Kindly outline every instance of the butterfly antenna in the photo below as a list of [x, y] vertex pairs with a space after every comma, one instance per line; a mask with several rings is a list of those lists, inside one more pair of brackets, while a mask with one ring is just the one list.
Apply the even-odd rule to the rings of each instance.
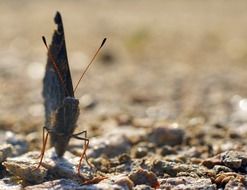
[[82, 74], [76, 85], [74, 89], [74, 94], [75, 92], [77, 89], [77, 88], [83, 77], [89, 68], [90, 66], [93, 62], [101, 49], [104, 45], [107, 39], [108, 38], [104, 38], [100, 46], [94, 55], [90, 62], [85, 69]]
[[61, 82], [64, 89], [67, 94], [68, 95], [69, 95], [68, 91], [65, 86], [65, 84], [63, 80], [62, 76], [56, 63], [54, 58], [49, 49], [45, 38], [43, 35], [42, 38], [44, 44], [46, 48], [48, 53], [48, 57], [50, 58], [53, 65], [55, 69], [57, 74], [58, 74], [59, 79]]

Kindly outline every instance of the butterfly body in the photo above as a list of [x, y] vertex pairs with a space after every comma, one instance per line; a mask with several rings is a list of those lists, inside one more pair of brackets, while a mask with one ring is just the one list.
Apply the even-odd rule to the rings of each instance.
[[[84, 157], [88, 165], [92, 168], [91, 164], [89, 163], [87, 158], [86, 151], [89, 145], [89, 140], [87, 137], [87, 131], [85, 130], [78, 133], [74, 134], [74, 132], [77, 126], [76, 124], [80, 113], [79, 108], [79, 100], [74, 97], [74, 93], [77, 89], [78, 85], [100, 50], [106, 42], [106, 37], [102, 42], [91, 61], [87, 66], [77, 84], [74, 89], [73, 87], [71, 75], [67, 55], [66, 48], [62, 18], [59, 12], [57, 12], [54, 19], [57, 28], [54, 32], [51, 44], [48, 48], [44, 35], [42, 38], [45, 45], [48, 51], [48, 57], [46, 66], [45, 75], [43, 81], [43, 93], [45, 112], [45, 125], [43, 128], [43, 147], [41, 151], [40, 160], [37, 169], [41, 166], [44, 155], [47, 140], [49, 134], [51, 138], [51, 145], [54, 146], [56, 153], [58, 157], [62, 157], [65, 152], [69, 142], [72, 137], [76, 139], [84, 141], [83, 151], [80, 158], [77, 170], [79, 176], [80, 174], [80, 168]], [[45, 129], [47, 133], [45, 134]]]
[[57, 28], [54, 32], [51, 44], [49, 47], [48, 55], [50, 52], [50, 56], [48, 56], [45, 75], [43, 82], [43, 92], [45, 111], [45, 128], [49, 131], [51, 138], [51, 145], [54, 146], [58, 157], [62, 157], [73, 134], [76, 127], [76, 123], [78, 119], [79, 115], [79, 100], [74, 97], [72, 81], [68, 61], [66, 48], [63, 25], [61, 16], [59, 12], [57, 12], [54, 20], [57, 25]]
[[58, 157], [62, 157], [64, 153], [72, 135], [73, 134], [76, 127], [76, 123], [78, 119], [79, 114], [79, 110], [78, 106], [79, 104], [79, 100], [75, 98], [71, 97], [66, 97], [64, 100], [63, 105], [56, 110], [54, 123], [53, 128], [52, 128], [54, 132], [51, 132], [51, 145], [55, 147], [55, 150], [58, 156]]

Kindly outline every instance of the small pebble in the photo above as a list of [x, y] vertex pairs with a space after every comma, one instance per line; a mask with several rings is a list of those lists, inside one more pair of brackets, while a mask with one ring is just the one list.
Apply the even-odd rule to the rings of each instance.
[[60, 179], [58, 180], [48, 181], [41, 184], [30, 186], [26, 187], [25, 190], [42, 190], [46, 189], [53, 190], [61, 190], [59, 189], [66, 190], [119, 190], [123, 189], [122, 187], [116, 184], [105, 182], [101, 182], [96, 184], [84, 185], [78, 183], [72, 180], [66, 179]]
[[155, 160], [152, 165], [151, 168], [152, 171], [158, 176], [163, 176], [167, 174], [171, 177], [176, 177], [178, 174], [181, 175], [181, 172], [192, 173], [196, 174], [198, 176], [207, 176], [207, 172], [208, 172], [207, 168], [204, 167], [199, 165], [191, 164], [177, 163], [173, 161], [157, 160]]
[[234, 179], [232, 180], [230, 180], [225, 186], [224, 190], [246, 190], [247, 186], [246, 185], [246, 180], [245, 183], [241, 182], [240, 180]]
[[10, 178], [2, 178], [4, 179], [0, 179], [0, 189], [3, 190], [21, 190], [23, 189], [21, 185], [13, 182]]
[[152, 101], [154, 98], [155, 97], [151, 97], [150, 94], [139, 94], [141, 93], [132, 95], [131, 100], [132, 103], [137, 104], [142, 104]]
[[97, 170], [103, 172], [107, 173], [108, 171], [109, 173], [111, 163], [109, 159], [102, 156], [101, 157], [93, 159], [92, 158], [92, 163]]
[[11, 157], [13, 154], [13, 146], [9, 144], [4, 144], [0, 145], [0, 163], [1, 163], [7, 159], [5, 158]]
[[138, 171], [134, 171], [130, 173], [129, 177], [133, 182], [135, 185], [139, 185], [144, 184], [148, 185], [152, 187], [157, 188], [159, 187], [159, 183], [157, 178], [155, 174], [153, 172], [141, 169], [136, 170]]
[[164, 156], [172, 154], [176, 154], [177, 153], [176, 150], [174, 150], [171, 146], [167, 145], [164, 145], [161, 150], [161, 155]]
[[30, 183], [39, 183], [43, 182], [47, 174], [47, 169], [40, 167], [41, 168], [37, 169], [37, 160], [33, 159], [38, 156], [38, 154], [33, 152], [31, 152], [22, 156], [13, 158], [8, 158], [3, 164], [6, 168], [6, 170], [15, 176], [17, 176], [26, 181]]
[[187, 177], [181, 176], [183, 177], [170, 178], [162, 179], [161, 182], [160, 188], [162, 189], [166, 189], [183, 190], [187, 190], [191, 189], [196, 190], [215, 190], [217, 189], [215, 184], [212, 184], [211, 180], [209, 179], [201, 178], [197, 178]]
[[137, 147], [135, 150], [135, 157], [137, 158], [141, 158], [147, 155], [148, 153], [148, 149], [145, 147]]
[[139, 185], [136, 185], [134, 188], [134, 190], [155, 190], [155, 188], [153, 188], [147, 185], [143, 184]]
[[121, 177], [115, 181], [115, 185], [116, 184], [120, 186], [124, 189], [129, 189], [129, 190], [133, 189], [134, 185], [134, 183], [128, 178], [130, 177]]
[[159, 146], [168, 145], [173, 146], [181, 144], [183, 141], [185, 134], [184, 130], [177, 127], [163, 126], [159, 127], [153, 128], [150, 134], [150, 138], [151, 142], [152, 142]]
[[130, 162], [131, 160], [131, 159], [130, 155], [123, 153], [125, 154], [123, 154], [118, 157], [119, 163], [123, 164], [124, 163]]
[[28, 143], [26, 139], [25, 140], [25, 136], [21, 135], [18, 135], [10, 131], [9, 130], [6, 134], [6, 142], [9, 144], [13, 145], [14, 149], [13, 147], [13, 156], [18, 156], [27, 152], [28, 150]]
[[80, 184], [77, 183], [77, 182], [67, 179], [58, 179], [60, 180], [49, 181], [36, 185], [29, 186], [25, 187], [25, 190], [35, 190], [52, 189], [58, 189], [56, 190], [61, 189], [66, 190], [73, 189], [71, 190], [78, 189], [80, 188]]
[[126, 114], [120, 114], [115, 117], [115, 118], [119, 125], [130, 125], [132, 120], [132, 117], [130, 115]]
[[222, 163], [220, 156], [221, 155], [217, 155], [211, 158], [206, 159], [202, 162], [202, 166], [203, 165], [208, 168], [210, 169], [214, 167], [216, 165], [221, 165]]
[[213, 168], [213, 169], [216, 173], [217, 174], [221, 172], [231, 172], [233, 171], [229, 168], [225, 166], [219, 165], [215, 165]]
[[227, 151], [221, 154], [222, 161], [224, 164], [226, 166], [233, 169], [239, 169], [241, 167], [246, 167], [247, 165], [247, 154], [245, 152], [235, 151]]
[[112, 135], [104, 136], [100, 138], [91, 138], [90, 143], [90, 147], [93, 147], [88, 150], [88, 157], [91, 157], [96, 158], [102, 156], [100, 155], [104, 155], [110, 158], [120, 155], [124, 153], [128, 153], [130, 149], [130, 144], [128, 140], [125, 135], [119, 135], [116, 134]]

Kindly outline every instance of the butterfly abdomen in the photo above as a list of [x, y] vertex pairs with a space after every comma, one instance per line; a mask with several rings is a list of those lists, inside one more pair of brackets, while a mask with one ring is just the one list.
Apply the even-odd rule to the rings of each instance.
[[79, 114], [79, 100], [72, 97], [66, 97], [63, 102], [63, 105], [59, 108], [57, 109], [56, 114], [56, 119], [52, 128], [53, 132], [51, 134], [51, 142], [52, 144], [55, 148], [56, 152], [59, 157], [63, 156], [63, 155], [66, 150], [69, 141], [77, 125], [76, 124]]

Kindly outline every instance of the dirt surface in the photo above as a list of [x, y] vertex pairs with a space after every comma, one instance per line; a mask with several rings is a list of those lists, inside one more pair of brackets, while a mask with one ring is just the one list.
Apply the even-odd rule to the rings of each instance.
[[[55, 26], [53, 20], [55, 12], [59, 10], [63, 17], [68, 56], [74, 85], [104, 37], [108, 38], [106, 45], [80, 85], [75, 95], [80, 101], [81, 113], [78, 122], [77, 132], [87, 129], [92, 142], [88, 152], [90, 160], [102, 175], [109, 178], [94, 188], [116, 188], [120, 187], [129, 189], [162, 188], [195, 189], [201, 187], [230, 189], [234, 187], [246, 188], [246, 169], [247, 104], [246, 75], [247, 64], [247, 3], [243, 1], [201, 1], [196, 0], [187, 2], [176, 1], [110, 1], [20, 1], [0, 1], [0, 40], [1, 44], [0, 51], [0, 138], [5, 145], [0, 148], [2, 154], [1, 163], [10, 157], [17, 157], [27, 152], [39, 150], [42, 144], [42, 128], [44, 124], [44, 112], [42, 94], [42, 82], [47, 56], [46, 50], [41, 40], [41, 35], [45, 35], [49, 44]], [[74, 178], [69, 178], [70, 172], [63, 176], [53, 174], [32, 183], [21, 180], [15, 183], [16, 187], [43, 184], [47, 189], [51, 188], [49, 181], [56, 180], [53, 184], [72, 185], [76, 186]], [[16, 176], [12, 171], [6, 171], [13, 159], [1, 166], [1, 178]], [[78, 148], [80, 142], [72, 141], [70, 151], [76, 155], [82, 150]], [[45, 169], [53, 171], [49, 161]], [[16, 140], [16, 135], [20, 135], [20, 141]], [[110, 185], [110, 178], [115, 184]], [[109, 139], [109, 144], [103, 143]], [[120, 178], [112, 179], [115, 175]]]

